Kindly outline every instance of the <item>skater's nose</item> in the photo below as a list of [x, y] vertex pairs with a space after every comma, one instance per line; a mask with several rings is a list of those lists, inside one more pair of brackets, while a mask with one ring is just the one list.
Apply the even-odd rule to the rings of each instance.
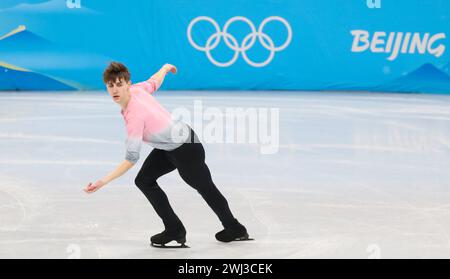
[[118, 88], [115, 84], [111, 89], [111, 91], [113, 94], [117, 94], [118, 92]]

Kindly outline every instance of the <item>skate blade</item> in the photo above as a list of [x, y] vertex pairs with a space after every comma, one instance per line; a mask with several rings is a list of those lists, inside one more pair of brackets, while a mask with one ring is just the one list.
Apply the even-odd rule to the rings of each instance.
[[173, 245], [157, 244], [151, 243], [151, 246], [156, 248], [165, 249], [175, 249], [186, 248], [190, 248], [190, 247], [184, 244], [184, 243], [180, 245]]
[[249, 236], [244, 236], [244, 237], [237, 238], [234, 240], [232, 241], [254, 241], [255, 239], [247, 237]]

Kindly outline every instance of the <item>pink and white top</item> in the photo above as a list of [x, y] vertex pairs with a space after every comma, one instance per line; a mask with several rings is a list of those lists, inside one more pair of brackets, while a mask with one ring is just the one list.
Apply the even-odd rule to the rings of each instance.
[[175, 149], [188, 141], [190, 128], [186, 124], [181, 121], [177, 121], [173, 120], [171, 115], [151, 94], [158, 90], [161, 85], [157, 80], [152, 79], [135, 84], [130, 87], [130, 98], [126, 108], [120, 111], [124, 118], [127, 132], [126, 149], [126, 155], [125, 159], [135, 164], [139, 159], [142, 142], [146, 143], [156, 148], [169, 151]]

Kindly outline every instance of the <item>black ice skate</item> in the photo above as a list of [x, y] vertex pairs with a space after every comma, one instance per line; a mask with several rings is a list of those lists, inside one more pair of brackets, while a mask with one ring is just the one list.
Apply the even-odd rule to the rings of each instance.
[[215, 236], [217, 240], [223, 242], [240, 241], [244, 241], [255, 240], [251, 238], [250, 239], [245, 227], [239, 223], [237, 223], [217, 233]]
[[[189, 246], [185, 245], [186, 239], [186, 231], [183, 227], [175, 230], [167, 230], [167, 229], [162, 232], [151, 237], [151, 246], [158, 248], [189, 248]], [[175, 241], [181, 245], [165, 245], [170, 242]]]

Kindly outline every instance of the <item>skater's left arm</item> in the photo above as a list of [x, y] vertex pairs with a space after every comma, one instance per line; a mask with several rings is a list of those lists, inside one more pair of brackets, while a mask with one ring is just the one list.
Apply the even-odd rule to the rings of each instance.
[[161, 69], [152, 76], [148, 81], [150, 81], [152, 80], [157, 82], [157, 84], [161, 85], [163, 82], [168, 72], [173, 72], [171, 73], [175, 74], [177, 73], [177, 69], [174, 65], [170, 64], [164, 64]]
[[178, 73], [177, 72], [177, 68], [174, 65], [170, 64], [164, 64], [159, 71], [154, 74], [147, 80], [143, 82], [137, 84], [137, 86], [139, 86], [149, 93], [151, 94], [158, 90], [164, 81], [166, 75], [170, 72], [174, 74]]
[[126, 173], [128, 170], [132, 168], [135, 164], [127, 160], [124, 160], [121, 164], [116, 167], [117, 168], [101, 179], [94, 183], [89, 183], [84, 190], [85, 192], [90, 194], [91, 193], [95, 192], [105, 185]]

